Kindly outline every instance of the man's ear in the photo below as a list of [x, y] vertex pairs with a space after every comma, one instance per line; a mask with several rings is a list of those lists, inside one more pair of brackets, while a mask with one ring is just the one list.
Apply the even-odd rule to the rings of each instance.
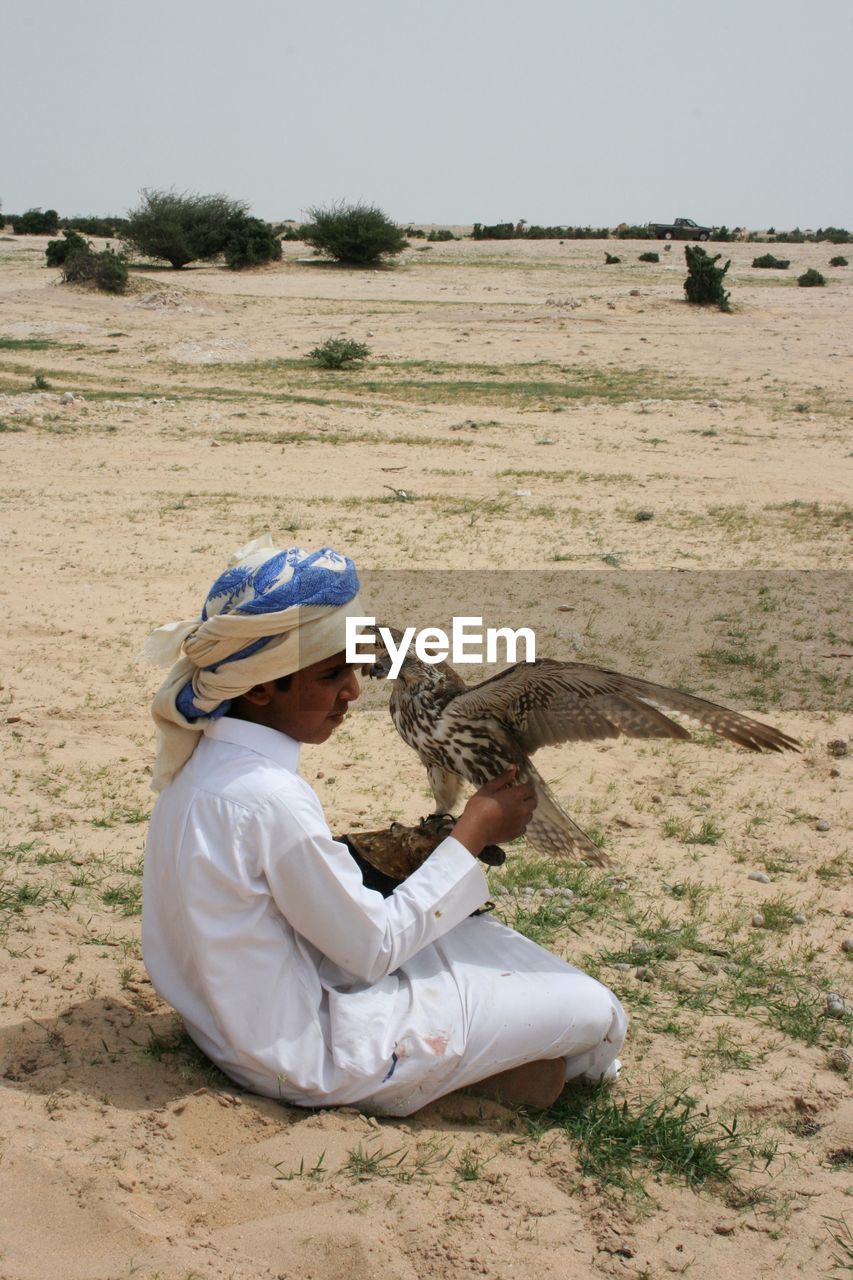
[[275, 687], [275, 683], [271, 681], [255, 685], [241, 696], [254, 706], [261, 707], [268, 706], [272, 699], [272, 693]]

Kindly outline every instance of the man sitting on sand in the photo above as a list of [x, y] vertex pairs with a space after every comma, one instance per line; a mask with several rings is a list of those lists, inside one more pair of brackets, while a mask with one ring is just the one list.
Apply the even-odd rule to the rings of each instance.
[[153, 700], [159, 743], [153, 786], [160, 794], [152, 817], [145, 861], [142, 930], [144, 960], [156, 990], [180, 1013], [193, 1040], [223, 1071], [248, 1090], [307, 1107], [352, 1104], [374, 1113], [404, 1116], [457, 1088], [543, 1108], [556, 1099], [566, 1080], [614, 1078], [627, 1023], [623, 1008], [607, 988], [487, 915], [471, 916], [488, 899], [488, 884], [477, 856], [485, 846], [514, 838], [525, 830], [535, 802], [531, 786], [514, 784], [511, 771], [476, 791], [447, 839], [387, 898], [367, 887], [348, 849], [332, 837], [316, 794], [297, 774], [301, 745], [325, 742], [342, 722], [359, 694], [358, 672], [344, 661], [345, 618], [362, 614], [353, 561], [328, 548], [308, 555], [298, 548], [276, 551], [268, 535], [243, 548], [214, 584], [199, 617], [158, 629], [145, 647], [149, 657], [173, 668]]

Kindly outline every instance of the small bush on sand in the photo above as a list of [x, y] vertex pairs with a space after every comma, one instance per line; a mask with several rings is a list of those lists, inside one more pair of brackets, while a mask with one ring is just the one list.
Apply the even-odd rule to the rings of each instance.
[[232, 227], [224, 246], [224, 256], [226, 264], [232, 271], [280, 260], [282, 255], [281, 239], [275, 234], [269, 224], [257, 218], [241, 215], [233, 219]]
[[787, 269], [790, 265], [790, 260], [776, 258], [771, 252], [754, 258], [752, 264], [753, 268]]
[[339, 338], [331, 338], [308, 353], [308, 358], [312, 360], [319, 366], [326, 369], [341, 369], [352, 365], [366, 358], [370, 354], [367, 346], [352, 340]]
[[660, 259], [658, 252], [650, 251], [649, 252], [645, 252], [639, 255], [639, 260], [643, 262], [655, 263], [659, 263]]
[[49, 241], [45, 249], [46, 263], [48, 267], [60, 266], [64, 264], [69, 254], [74, 252], [87, 251], [91, 247], [85, 238], [72, 230], [64, 229], [63, 238]]
[[730, 260], [721, 268], [715, 266], [721, 255], [717, 254], [712, 257], [700, 246], [687, 245], [684, 250], [688, 268], [688, 275], [684, 283], [684, 287], [688, 302], [697, 305], [716, 305], [723, 311], [730, 312], [729, 293], [723, 289], [723, 281], [730, 264]]
[[615, 255], [611, 255], [609, 252], [605, 252], [605, 265], [613, 265], [621, 263], [621, 258]]
[[341, 202], [325, 208], [316, 207], [309, 210], [310, 223], [302, 228], [302, 239], [324, 254], [343, 264], [352, 265], [368, 265], [377, 263], [384, 257], [399, 254], [408, 244], [400, 229], [378, 207], [364, 204], [348, 204]]
[[87, 244], [83, 250], [77, 249], [67, 255], [63, 268], [62, 277], [63, 281], [71, 283], [89, 283], [102, 292], [121, 293], [126, 290], [128, 279], [128, 265], [124, 255], [107, 248], [101, 252], [93, 252]]
[[428, 241], [435, 242], [439, 242], [454, 241], [456, 238], [450, 230], [446, 228], [432, 229], [426, 237]]
[[815, 287], [824, 286], [826, 282], [824, 276], [818, 271], [813, 268], [809, 268], [808, 270], [798, 277], [798, 285], [801, 287]]
[[840, 255], [831, 258], [829, 264], [829, 265], [835, 267], [843, 267], [848, 265], [848, 259]]

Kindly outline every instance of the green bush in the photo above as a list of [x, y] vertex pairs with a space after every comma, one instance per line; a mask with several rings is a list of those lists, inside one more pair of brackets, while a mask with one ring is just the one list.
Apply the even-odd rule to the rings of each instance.
[[633, 225], [621, 224], [616, 229], [614, 233], [617, 239], [655, 239], [656, 235], [654, 229], [647, 225]]
[[60, 266], [64, 264], [69, 254], [73, 252], [87, 251], [90, 247], [86, 239], [75, 231], [66, 229], [62, 232], [64, 239], [50, 240], [45, 248], [46, 262], [47, 267]]
[[43, 234], [56, 235], [59, 230], [59, 217], [56, 210], [50, 209], [43, 211], [39, 208], [32, 208], [23, 214], [12, 219], [12, 226], [14, 234], [18, 235], [29, 234]]
[[87, 243], [83, 249], [74, 249], [66, 258], [63, 268], [62, 277], [63, 281], [71, 283], [90, 283], [100, 290], [109, 293], [121, 293], [125, 291], [128, 283], [128, 265], [124, 255], [115, 252], [109, 247], [100, 252], [93, 252]]
[[275, 234], [269, 224], [257, 218], [241, 215], [232, 220], [231, 230], [224, 246], [224, 256], [226, 265], [233, 271], [270, 262], [280, 260], [282, 255], [282, 246], [280, 238]]
[[525, 238], [532, 239], [554, 239], [565, 240], [608, 239], [610, 235], [609, 228], [586, 226], [543, 226], [532, 225], [526, 229]]
[[818, 271], [810, 267], [807, 271], [798, 277], [798, 285], [801, 287], [813, 287], [824, 286], [826, 282], [824, 276]]
[[71, 230], [84, 233], [86, 235], [107, 238], [114, 238], [120, 235], [126, 226], [126, 219], [119, 217], [77, 216], [77, 217], [60, 219], [60, 227], [64, 230]]
[[429, 242], [440, 242], [455, 241], [456, 238], [450, 230], [445, 227], [440, 229], [432, 229], [426, 237]]
[[471, 238], [475, 240], [486, 239], [510, 239], [519, 238], [519, 234], [514, 223], [488, 224], [482, 224], [475, 222], [472, 229]]
[[687, 245], [684, 250], [688, 268], [688, 275], [684, 283], [684, 288], [689, 303], [699, 305], [717, 305], [723, 311], [730, 312], [729, 294], [723, 287], [724, 277], [730, 265], [730, 259], [721, 269], [715, 265], [722, 255], [718, 254], [712, 257], [700, 246]]
[[658, 252], [648, 251], [650, 252], [645, 252], [639, 255], [639, 260], [643, 262], [658, 263], [660, 260]]
[[310, 223], [302, 228], [302, 239], [319, 251], [346, 265], [368, 265], [378, 263], [383, 257], [399, 254], [408, 244], [400, 229], [378, 207], [359, 203], [351, 204], [340, 202], [324, 208], [316, 207], [309, 209]]
[[204, 195], [171, 191], [143, 190], [141, 204], [129, 213], [122, 240], [141, 255], [167, 260], [176, 270], [195, 260], [209, 260], [223, 253], [230, 237], [241, 222], [247, 220], [247, 206], [242, 202], [231, 200], [220, 194]]
[[766, 268], [787, 269], [790, 265], [790, 260], [780, 259], [776, 258], [773, 254], [769, 253], [754, 258], [752, 264], [753, 268]]
[[369, 350], [367, 346], [352, 340], [339, 338], [331, 338], [308, 353], [308, 357], [321, 367], [327, 369], [341, 369], [360, 361], [369, 355]]
[[496, 240], [525, 239], [539, 240], [544, 239], [608, 239], [610, 235], [609, 228], [578, 227], [553, 225], [549, 226], [532, 225], [528, 226], [520, 222], [516, 224], [509, 223], [489, 224], [473, 223], [471, 238], [477, 240], [492, 239]]
[[612, 256], [609, 252], [605, 252], [605, 265], [613, 265], [621, 263], [621, 258], [617, 256], [613, 255]]
[[835, 267], [842, 267], [848, 265], [848, 259], [839, 255], [830, 259], [829, 265]]

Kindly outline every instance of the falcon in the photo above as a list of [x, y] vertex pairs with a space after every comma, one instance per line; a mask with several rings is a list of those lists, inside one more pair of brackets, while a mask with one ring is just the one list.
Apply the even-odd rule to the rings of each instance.
[[[468, 685], [449, 663], [424, 664], [409, 649], [393, 686], [389, 710], [397, 731], [426, 766], [438, 813], [453, 813], [464, 780], [477, 788], [515, 764], [519, 781], [533, 781], [538, 803], [526, 832], [527, 840], [542, 853], [572, 857], [607, 866], [609, 859], [563, 809], [529, 759], [540, 747], [575, 741], [597, 741], [621, 736], [689, 740], [690, 733], [660, 708], [685, 715], [750, 751], [801, 751], [801, 743], [781, 731], [725, 707], [666, 686], [591, 665], [547, 659], [518, 663], [477, 684]], [[376, 678], [388, 677], [392, 656], [377, 638], [376, 661], [369, 673]], [[395, 645], [402, 635], [388, 628]]]

